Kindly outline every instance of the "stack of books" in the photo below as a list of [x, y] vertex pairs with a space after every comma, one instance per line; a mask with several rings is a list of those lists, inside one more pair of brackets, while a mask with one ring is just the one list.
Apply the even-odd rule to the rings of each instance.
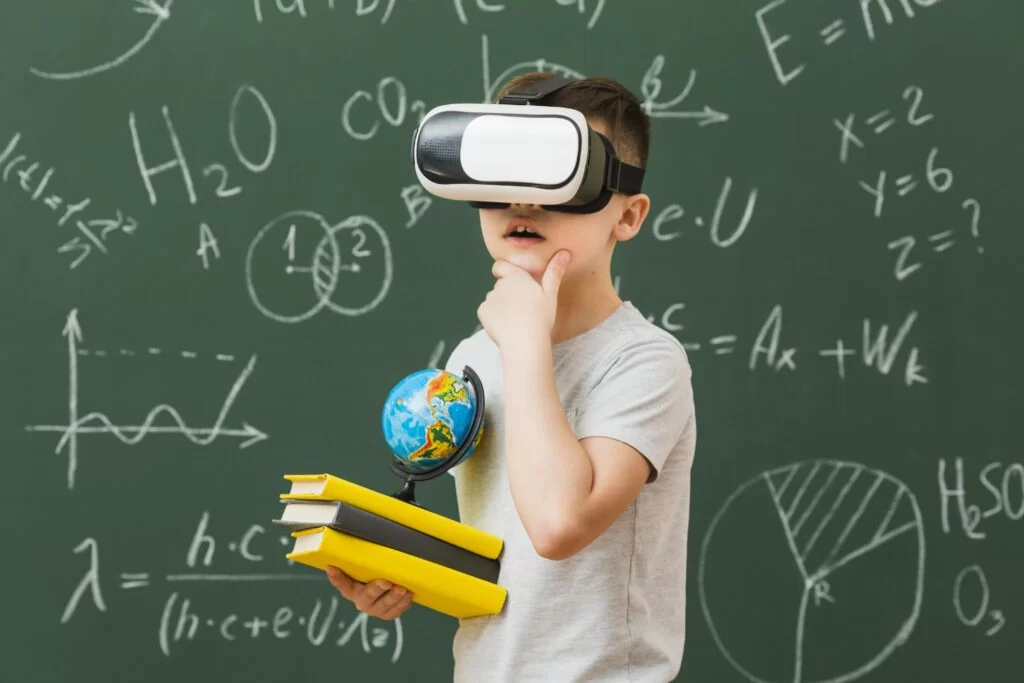
[[421, 507], [375, 491], [329, 474], [295, 474], [285, 476], [291, 483], [291, 491], [280, 495], [284, 508], [280, 518], [272, 521], [292, 529], [293, 548], [286, 558], [323, 570], [332, 564], [362, 583], [383, 579], [406, 588], [412, 593], [413, 602], [459, 619], [500, 613], [507, 596], [507, 589], [497, 584], [503, 542], [500, 538]]

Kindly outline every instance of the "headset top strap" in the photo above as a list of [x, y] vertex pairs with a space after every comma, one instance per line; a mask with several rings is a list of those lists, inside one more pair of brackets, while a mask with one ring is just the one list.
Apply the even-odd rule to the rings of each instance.
[[499, 100], [499, 104], [512, 104], [516, 105], [536, 103], [557, 90], [569, 84], [575, 80], [562, 77], [553, 77], [541, 80], [529, 86], [525, 86], [507, 94]]

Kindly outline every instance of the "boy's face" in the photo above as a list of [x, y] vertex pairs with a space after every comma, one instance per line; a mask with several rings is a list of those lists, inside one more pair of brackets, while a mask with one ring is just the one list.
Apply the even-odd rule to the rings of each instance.
[[[572, 259], [565, 274], [566, 280], [576, 273], [592, 273], [610, 269], [610, 255], [615, 242], [630, 239], [639, 229], [649, 207], [649, 199], [644, 195], [627, 196], [616, 192], [602, 211], [589, 214], [579, 214], [544, 210], [537, 204], [513, 204], [503, 209], [479, 209], [481, 228], [487, 250], [493, 259], [506, 261], [526, 270], [539, 282], [552, 256], [563, 248], [572, 253]], [[539, 234], [542, 238], [515, 238], [508, 235], [516, 225], [525, 225], [531, 231]], [[601, 122], [589, 121], [590, 126], [598, 132], [607, 135], [606, 127]]]

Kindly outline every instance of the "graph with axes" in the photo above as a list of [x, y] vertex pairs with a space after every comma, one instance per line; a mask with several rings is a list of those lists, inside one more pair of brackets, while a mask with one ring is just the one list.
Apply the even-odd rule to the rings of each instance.
[[[170, 353], [163, 349], [153, 347], [142, 350], [120, 349], [116, 350], [90, 349], [82, 346], [83, 335], [76, 308], [68, 314], [62, 333], [67, 343], [68, 367], [68, 420], [66, 424], [39, 424], [26, 426], [26, 430], [32, 432], [52, 432], [60, 435], [54, 453], [67, 455], [67, 485], [69, 490], [73, 489], [79, 460], [80, 437], [84, 435], [109, 435], [132, 447], [152, 435], [181, 435], [197, 446], [207, 446], [219, 439], [234, 439], [238, 441], [238, 448], [244, 449], [268, 438], [266, 433], [244, 421], [238, 426], [230, 426], [228, 420], [230, 411], [255, 367], [256, 355], [250, 357], [229, 389], [211, 426], [189, 426], [175, 407], [164, 403], [153, 406], [139, 424], [116, 424], [107, 414], [98, 411], [84, 412], [79, 405], [79, 358], [102, 357], [115, 354], [128, 358], [138, 355], [161, 355]], [[196, 359], [200, 354], [192, 351], [179, 351], [174, 354], [183, 359]], [[235, 356], [227, 354], [218, 354], [213, 358], [218, 362], [235, 362]], [[163, 424], [157, 423], [163, 417]]]

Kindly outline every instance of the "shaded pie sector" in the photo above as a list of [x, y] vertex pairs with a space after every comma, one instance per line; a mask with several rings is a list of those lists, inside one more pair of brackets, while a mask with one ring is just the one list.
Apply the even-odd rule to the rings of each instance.
[[[919, 507], [910, 489], [892, 476], [856, 463], [821, 460], [798, 463], [764, 473], [742, 485], [725, 503], [713, 521], [703, 545], [699, 574], [702, 607], [719, 649], [747, 680], [771, 682], [842, 682], [854, 680], [878, 667], [910, 635], [920, 610], [924, 565], [924, 536]], [[732, 593], [743, 600], [738, 602], [723, 591], [720, 573], [731, 574], [730, 565], [739, 563], [737, 539], [749, 538], [750, 587]], [[779, 562], [776, 544], [784, 546], [792, 570], [788, 573], [772, 564], [762, 565], [762, 557]], [[775, 633], [753, 632], [735, 624], [752, 622], [760, 629], [776, 629]], [[775, 519], [775, 532], [766, 525], [765, 516]], [[788, 654], [787, 666], [780, 661], [783, 652]], [[780, 633], [789, 624], [787, 639]], [[792, 576], [798, 584], [794, 595]]]

